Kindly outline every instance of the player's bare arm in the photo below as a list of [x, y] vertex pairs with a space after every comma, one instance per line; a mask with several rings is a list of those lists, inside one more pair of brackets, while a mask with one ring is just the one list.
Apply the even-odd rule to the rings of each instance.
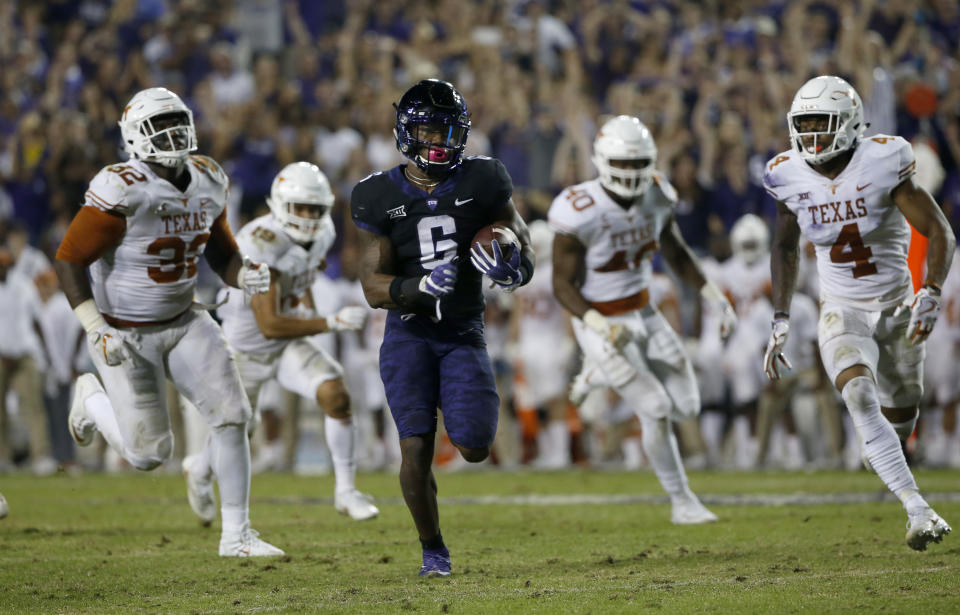
[[771, 276], [773, 305], [775, 312], [788, 313], [797, 279], [799, 263], [799, 241], [801, 232], [795, 215], [784, 203], [777, 201], [777, 213], [771, 245]]
[[372, 308], [395, 309], [399, 307], [390, 297], [390, 286], [396, 276], [392, 274], [393, 268], [393, 247], [389, 239], [358, 227], [357, 231], [360, 244], [360, 279], [365, 298]]
[[281, 310], [281, 294], [278, 273], [274, 271], [269, 289], [266, 293], [258, 294], [251, 297], [250, 302], [258, 327], [266, 339], [279, 339], [296, 338], [329, 331], [326, 318], [300, 318], [283, 314]]
[[93, 298], [93, 294], [86, 272], [87, 267], [120, 242], [126, 229], [126, 219], [121, 215], [102, 211], [94, 207], [84, 206], [77, 214], [72, 221], [57, 252], [53, 265], [63, 290], [71, 306], [75, 308], [82, 303]]
[[951, 265], [956, 242], [954, 234], [944, 214], [928, 191], [916, 184], [912, 176], [892, 190], [890, 194], [894, 202], [908, 221], [917, 231], [928, 239], [927, 272], [924, 284], [933, 284], [939, 289], [945, 280]]
[[671, 218], [662, 231], [660, 238], [661, 253], [676, 275], [683, 281], [694, 288], [700, 289], [708, 282], [699, 263], [694, 255], [682, 235], [675, 219]]
[[213, 223], [210, 230], [210, 236], [204, 254], [211, 267], [226, 284], [239, 288], [238, 275], [243, 265], [242, 258], [235, 239], [227, 221], [225, 212], [222, 212]]
[[720, 318], [721, 337], [725, 339], [730, 336], [737, 325], [737, 318], [733, 307], [724, 293], [711, 281], [706, 278], [697, 258], [693, 254], [681, 233], [675, 220], [672, 216], [660, 234], [660, 250], [669, 265], [681, 280], [699, 290], [702, 297], [711, 304]]
[[553, 248], [553, 284], [554, 294], [560, 304], [575, 317], [581, 318], [591, 307], [581, 293], [580, 288], [584, 276], [586, 248], [577, 238], [557, 232], [554, 239]]

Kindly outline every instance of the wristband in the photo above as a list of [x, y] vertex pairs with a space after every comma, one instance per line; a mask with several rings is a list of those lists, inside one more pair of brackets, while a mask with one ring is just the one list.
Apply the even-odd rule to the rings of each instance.
[[937, 296], [941, 295], [942, 291], [941, 287], [933, 283], [929, 282], [926, 282], [921, 286], [930, 290]]
[[773, 320], [789, 320], [789, 313], [784, 311], [775, 311], [773, 315]]
[[435, 309], [436, 298], [419, 290], [420, 278], [411, 277], [407, 278], [397, 276], [391, 282], [389, 290], [390, 297], [394, 304], [401, 308], [413, 311], [423, 311], [429, 313], [433, 313]]
[[88, 299], [77, 305], [73, 310], [84, 329], [88, 333], [92, 333], [107, 325], [94, 300]]
[[521, 279], [520, 286], [526, 285], [533, 277], [534, 266], [527, 256], [521, 252], [521, 261], [518, 268], [521, 274]]

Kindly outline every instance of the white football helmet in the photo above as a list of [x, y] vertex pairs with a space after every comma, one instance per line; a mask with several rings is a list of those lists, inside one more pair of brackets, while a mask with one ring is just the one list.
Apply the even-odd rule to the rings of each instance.
[[534, 220], [527, 226], [530, 234], [530, 242], [536, 256], [538, 262], [549, 262], [552, 257], [552, 248], [554, 237], [554, 232], [550, 228], [547, 222], [543, 220]]
[[753, 265], [765, 256], [769, 250], [769, 230], [767, 224], [759, 217], [753, 214], [745, 214], [732, 227], [730, 236], [731, 240], [731, 249], [733, 254], [748, 264]]
[[[864, 121], [863, 106], [860, 96], [848, 82], [836, 76], [820, 76], [807, 81], [795, 95], [787, 116], [792, 146], [806, 162], [813, 164], [821, 164], [856, 146], [867, 126]], [[796, 121], [805, 116], [828, 116], [828, 128], [822, 132], [801, 132]], [[812, 143], [805, 147], [802, 137], [813, 137]], [[832, 136], [827, 144], [822, 143]]]
[[[334, 203], [334, 197], [329, 181], [323, 172], [315, 165], [308, 162], [295, 162], [284, 167], [273, 181], [267, 202], [272, 214], [280, 223], [287, 234], [297, 243], [305, 243], [315, 240], [321, 232], [323, 217], [328, 214]], [[295, 205], [305, 205], [317, 207], [316, 215], [312, 217], [298, 215], [295, 210]]]
[[[594, 142], [593, 161], [598, 170], [600, 181], [603, 187], [617, 195], [628, 199], [640, 196], [652, 183], [657, 155], [657, 149], [653, 138], [647, 127], [636, 117], [621, 115], [607, 121], [599, 131]], [[648, 163], [641, 168], [632, 168], [628, 169], [616, 167], [610, 163], [615, 160], [644, 160]]]
[[[125, 149], [134, 158], [159, 164], [173, 168], [184, 164], [190, 152], [197, 150], [197, 139], [192, 112], [175, 93], [160, 86], [143, 90], [134, 95], [124, 109], [119, 125]], [[180, 115], [175, 125], [165, 127], [153, 125], [155, 119], [170, 114]]]

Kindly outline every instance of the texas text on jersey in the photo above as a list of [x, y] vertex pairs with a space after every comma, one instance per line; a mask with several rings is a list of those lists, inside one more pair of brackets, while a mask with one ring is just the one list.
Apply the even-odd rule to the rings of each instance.
[[419, 278], [456, 257], [461, 264], [455, 290], [441, 299], [442, 320], [454, 322], [476, 316], [483, 311], [484, 303], [481, 291], [481, 274], [470, 265], [470, 243], [476, 232], [500, 217], [512, 194], [512, 182], [502, 163], [494, 159], [478, 156], [468, 158], [430, 193], [420, 190], [404, 177], [404, 165], [368, 176], [354, 188], [351, 198], [352, 217], [357, 226], [371, 232], [389, 237], [394, 249], [395, 275]]
[[903, 215], [891, 199], [890, 192], [917, 171], [911, 145], [901, 137], [878, 135], [861, 141], [843, 172], [832, 180], [816, 172], [793, 149], [782, 153], [767, 162], [764, 178], [765, 189], [795, 214], [802, 233], [816, 247], [821, 297], [869, 310], [880, 310], [898, 303], [910, 290], [910, 275], [906, 260], [910, 237], [909, 227]]
[[[218, 164], [207, 156], [191, 155], [186, 165], [191, 177], [188, 187], [182, 192], [169, 182], [160, 180], [147, 163], [134, 159], [106, 167], [93, 178], [85, 195], [84, 205], [115, 215], [123, 221], [124, 229], [114, 248], [90, 265], [92, 288], [97, 305], [105, 316], [120, 321], [139, 323], [169, 320], [184, 312], [193, 301], [198, 259], [216, 226], [227, 228], [224, 211], [228, 189], [228, 179]], [[62, 246], [81, 255], [86, 251], [83, 246]], [[64, 240], [76, 241], [80, 237], [69, 237]]]
[[649, 297], [642, 299], [637, 295], [647, 294], [652, 274], [651, 258], [659, 249], [658, 237], [673, 214], [677, 198], [675, 190], [666, 178], [656, 172], [653, 183], [629, 209], [624, 209], [605, 192], [599, 180], [595, 179], [567, 188], [556, 197], [549, 211], [549, 223], [557, 232], [575, 237], [586, 247], [586, 276], [580, 290], [586, 300], [592, 303], [603, 303], [636, 298], [645, 304]]

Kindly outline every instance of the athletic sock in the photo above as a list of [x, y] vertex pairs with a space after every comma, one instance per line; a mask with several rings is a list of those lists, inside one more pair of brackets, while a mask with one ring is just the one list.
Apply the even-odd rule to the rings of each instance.
[[690, 492], [686, 475], [682, 463], [676, 438], [673, 433], [670, 420], [666, 418], [656, 419], [641, 418], [643, 448], [661, 484], [670, 497], [672, 502], [689, 496]]
[[113, 406], [105, 392], [97, 391], [84, 400], [85, 408], [93, 419], [97, 429], [112, 448], [122, 456], [126, 456], [125, 447]]
[[353, 490], [355, 485], [356, 462], [354, 456], [354, 432], [353, 425], [350, 419], [341, 419], [325, 416], [325, 436], [334, 469], [335, 479], [335, 493]]
[[219, 488], [222, 518], [222, 533], [227, 534], [242, 531], [249, 522], [250, 458], [248, 437], [244, 425], [228, 424], [211, 428], [211, 443], [210, 457]]
[[899, 496], [906, 490], [917, 491], [917, 485], [902, 452], [899, 439], [892, 425], [881, 413], [876, 384], [870, 377], [859, 376], [852, 379], [843, 387], [842, 396], [863, 446], [864, 453], [876, 473], [891, 491]]
[[437, 535], [432, 538], [428, 539], [419, 539], [423, 550], [435, 550], [446, 549], [442, 536], [442, 534], [438, 532]]

